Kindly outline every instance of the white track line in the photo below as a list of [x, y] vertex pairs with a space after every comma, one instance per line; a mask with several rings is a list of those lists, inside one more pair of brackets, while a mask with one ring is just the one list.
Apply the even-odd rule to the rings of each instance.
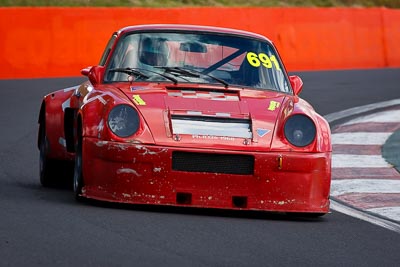
[[376, 213], [393, 220], [398, 220], [399, 217], [400, 219], [400, 207], [382, 207], [380, 208], [375, 208], [367, 209], [367, 211], [374, 213]]
[[331, 207], [332, 209], [342, 213], [368, 222], [393, 231], [400, 233], [400, 225], [391, 221], [387, 220], [353, 208], [335, 201], [331, 199]]

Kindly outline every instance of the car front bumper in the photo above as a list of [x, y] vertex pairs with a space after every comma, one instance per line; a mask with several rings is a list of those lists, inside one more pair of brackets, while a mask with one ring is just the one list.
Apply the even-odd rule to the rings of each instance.
[[[329, 212], [329, 197], [331, 177], [331, 152], [319, 153], [271, 152], [248, 152], [224, 150], [208, 150], [192, 148], [165, 147], [150, 145], [104, 141], [92, 138], [85, 138], [83, 144], [83, 170], [84, 180], [83, 197], [122, 203], [166, 205], [229, 209], [263, 210], [268, 211], [324, 213]], [[218, 172], [212, 172], [213, 164], [209, 166], [200, 166], [204, 161], [198, 162], [194, 159], [187, 159], [195, 167], [188, 170], [177, 170], [174, 157], [175, 152], [190, 152], [192, 156], [197, 154], [206, 155], [243, 155], [253, 158], [254, 168], [250, 173], [240, 174], [231, 173], [230, 169], [218, 168]], [[227, 167], [232, 166], [234, 170], [239, 162], [227, 162]], [[232, 161], [232, 157], [227, 157], [228, 161]]]

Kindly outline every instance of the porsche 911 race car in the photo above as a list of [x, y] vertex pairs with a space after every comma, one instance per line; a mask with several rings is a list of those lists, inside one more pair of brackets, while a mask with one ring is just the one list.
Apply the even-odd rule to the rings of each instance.
[[44, 97], [40, 110], [39, 119], [38, 147], [40, 151], [40, 180], [43, 186], [54, 184], [60, 175], [56, 162], [73, 162], [73, 190], [76, 198], [88, 198], [105, 201], [138, 204], [146, 204], [304, 213], [319, 216], [328, 212], [331, 175], [331, 145], [329, 124], [305, 101], [298, 97], [304, 82], [296, 75], [289, 77], [273, 43], [259, 34], [224, 28], [185, 25], [141, 25], [122, 28], [113, 34], [107, 45], [98, 65], [85, 68], [80, 72], [89, 79], [80, 85], [53, 92]]

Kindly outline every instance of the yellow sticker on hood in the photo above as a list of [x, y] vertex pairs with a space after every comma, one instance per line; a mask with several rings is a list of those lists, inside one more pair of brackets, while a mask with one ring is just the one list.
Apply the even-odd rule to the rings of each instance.
[[135, 104], [140, 105], [146, 105], [146, 102], [139, 96], [141, 95], [133, 95], [133, 102], [134, 100]]
[[279, 108], [280, 104], [279, 102], [275, 101], [270, 101], [270, 103], [268, 109], [268, 110], [273, 111], [277, 108]]

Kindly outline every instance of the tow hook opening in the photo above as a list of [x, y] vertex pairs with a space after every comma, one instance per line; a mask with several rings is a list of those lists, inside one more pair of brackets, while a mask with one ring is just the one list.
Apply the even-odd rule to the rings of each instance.
[[232, 199], [232, 203], [233, 207], [238, 208], [247, 208], [247, 197], [245, 196], [233, 196]]
[[179, 204], [184, 205], [188, 205], [192, 204], [192, 195], [193, 194], [189, 193], [178, 192], [176, 195], [176, 203]]

